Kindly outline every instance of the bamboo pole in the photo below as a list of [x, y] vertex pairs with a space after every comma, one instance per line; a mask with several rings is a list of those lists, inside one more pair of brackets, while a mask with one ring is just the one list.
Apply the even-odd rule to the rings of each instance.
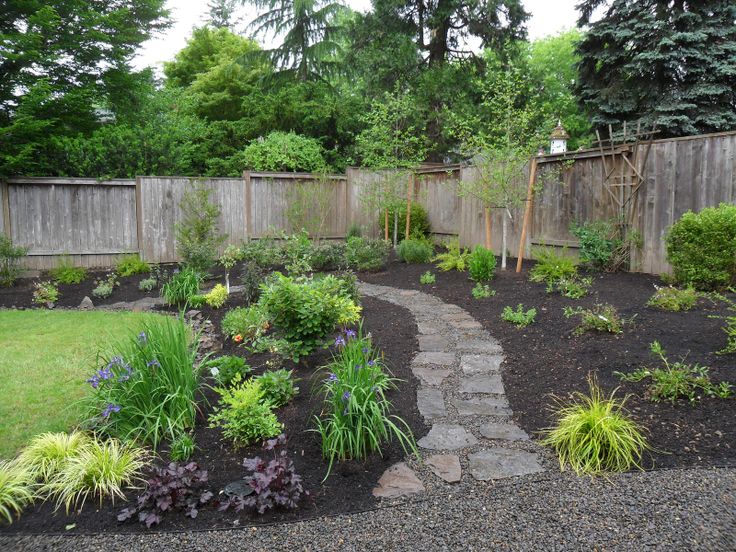
[[384, 238], [388, 243], [389, 239], [389, 215], [387, 207], [384, 211], [384, 227], [385, 233], [384, 231], [385, 236]]
[[532, 159], [529, 171], [529, 177], [526, 202], [518, 253], [517, 259], [516, 274], [521, 272], [524, 251], [528, 226], [530, 221], [533, 202], [534, 183], [536, 178], [537, 166], [537, 159], [535, 155]]
[[407, 205], [406, 218], [405, 239], [410, 239], [410, 228], [411, 214], [412, 196], [413, 180], [413, 176], [410, 172], [407, 187]]

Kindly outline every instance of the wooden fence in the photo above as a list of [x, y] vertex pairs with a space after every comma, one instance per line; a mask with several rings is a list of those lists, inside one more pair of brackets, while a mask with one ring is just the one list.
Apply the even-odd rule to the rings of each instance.
[[[382, 177], [380, 173], [351, 167], [344, 175], [320, 176], [294, 173], [244, 173], [243, 178], [138, 177], [134, 180], [99, 180], [74, 178], [12, 178], [0, 183], [0, 228], [15, 244], [30, 247], [26, 265], [29, 269], [46, 269], [57, 265], [59, 255], [70, 255], [73, 263], [83, 266], [110, 266], [120, 254], [138, 252], [148, 263], [176, 261], [175, 226], [182, 216], [178, 205], [186, 188], [197, 182], [213, 190], [213, 199], [221, 206], [220, 230], [228, 235], [228, 243], [236, 243], [281, 231], [292, 232], [287, 212], [297, 196], [292, 193], [298, 185], [310, 185], [317, 195], [327, 194], [329, 209], [323, 223], [323, 234], [330, 238], [343, 238], [352, 224], [361, 226], [365, 235], [381, 236], [378, 213], [367, 210], [362, 198], [367, 190]], [[655, 274], [668, 271], [663, 238], [668, 228], [685, 212], [736, 200], [736, 132], [654, 141], [645, 170], [633, 225], [643, 237], [643, 247], [633, 252], [636, 270]], [[616, 210], [604, 186], [604, 167], [599, 154], [592, 150], [538, 158], [541, 172], [557, 167], [560, 179], [546, 183], [534, 202], [532, 222], [525, 246], [526, 256], [535, 244], [566, 246], [574, 251], [578, 243], [568, 230], [572, 222], [614, 217]], [[414, 200], [426, 207], [433, 233], [439, 237], [457, 235], [464, 246], [471, 246], [484, 241], [483, 209], [477, 200], [457, 197], [457, 181], [472, 178], [472, 167], [433, 166], [420, 169], [412, 180]], [[522, 211], [514, 210], [508, 228], [508, 249], [515, 255], [519, 245]], [[502, 211], [496, 209], [492, 217], [492, 244], [495, 251], [500, 251]], [[520, 178], [519, 185], [526, 186], [526, 178]]]

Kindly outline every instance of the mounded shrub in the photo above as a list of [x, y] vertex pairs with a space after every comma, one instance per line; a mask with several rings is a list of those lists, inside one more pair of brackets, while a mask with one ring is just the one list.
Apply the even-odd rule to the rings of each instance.
[[432, 244], [428, 241], [423, 239], [409, 239], [401, 242], [399, 245], [397, 253], [399, 258], [404, 262], [413, 264], [420, 263], [428, 263], [432, 258], [434, 253]]
[[494, 253], [490, 250], [478, 244], [474, 249], [468, 258], [468, 267], [470, 278], [476, 282], [487, 282], [493, 279], [495, 272], [497, 262]]
[[[427, 236], [430, 230], [430, 226], [427, 212], [421, 204], [417, 203], [412, 203], [411, 208], [410, 233], [410, 237], [414, 238]], [[403, 203], [398, 209], [398, 225], [397, 240], [401, 241], [406, 239], [405, 225], [406, 217], [406, 203]], [[389, 234], [393, 237], [394, 209], [389, 209]], [[379, 228], [383, 229], [385, 222], [385, 211], [380, 211], [378, 223]]]
[[666, 238], [667, 258], [673, 268], [675, 278], [678, 282], [691, 285], [698, 289], [707, 290], [725, 288], [734, 282], [736, 275], [736, 206], [723, 203], [716, 207], [707, 208], [697, 213], [689, 211], [669, 229]]

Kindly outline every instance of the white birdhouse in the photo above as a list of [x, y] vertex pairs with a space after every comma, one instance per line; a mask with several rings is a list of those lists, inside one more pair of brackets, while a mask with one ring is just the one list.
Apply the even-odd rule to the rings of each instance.
[[558, 124], [550, 135], [550, 154], [566, 153], [567, 149], [567, 141], [570, 137], [562, 125], [560, 120], [558, 120]]

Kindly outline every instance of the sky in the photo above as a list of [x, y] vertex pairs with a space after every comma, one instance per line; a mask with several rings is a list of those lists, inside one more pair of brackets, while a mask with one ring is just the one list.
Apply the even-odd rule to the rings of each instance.
[[[202, 25], [207, 12], [207, 2], [202, 1], [196, 2], [189, 0], [167, 0], [167, 6], [171, 12], [174, 25], [162, 34], [144, 43], [133, 64], [138, 69], [152, 65], [160, 68], [161, 63], [172, 59], [177, 52], [185, 46], [186, 40], [190, 35], [192, 27]], [[523, 0], [524, 7], [532, 14], [528, 24], [529, 37], [533, 40], [544, 37], [575, 26], [577, 13], [574, 7], [579, 0]], [[346, 0], [347, 4], [354, 9], [363, 12], [370, 10], [371, 4], [370, 0]], [[252, 8], [243, 8], [241, 15], [246, 22], [253, 17]]]

